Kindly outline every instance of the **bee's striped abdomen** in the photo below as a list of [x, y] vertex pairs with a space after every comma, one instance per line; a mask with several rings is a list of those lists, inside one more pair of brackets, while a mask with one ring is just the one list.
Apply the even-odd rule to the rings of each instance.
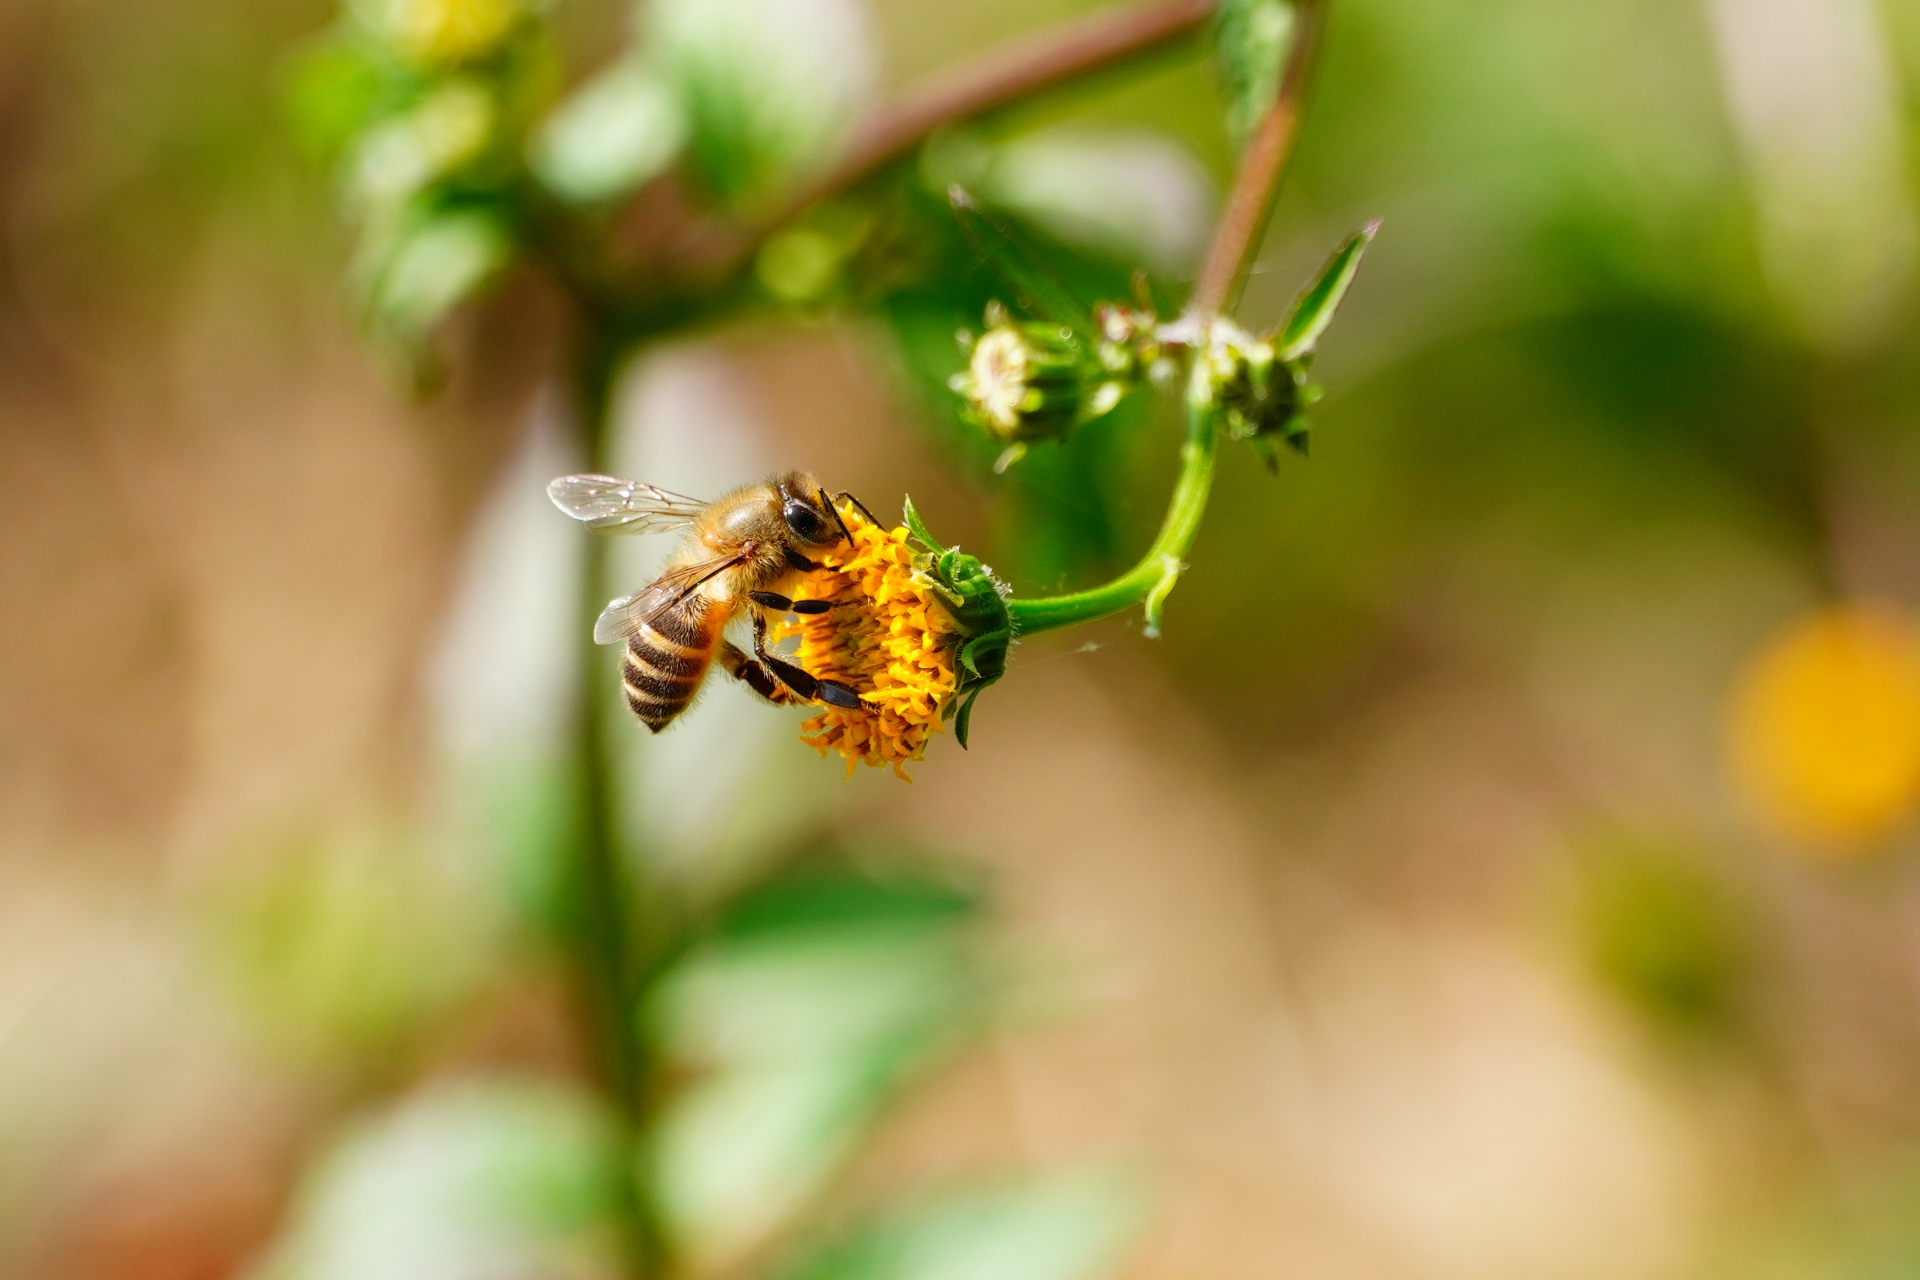
[[666, 613], [639, 627], [630, 638], [622, 666], [624, 692], [634, 713], [655, 733], [662, 729], [690, 704], [712, 659], [725, 618], [725, 610], [717, 609], [701, 594], [695, 593]]

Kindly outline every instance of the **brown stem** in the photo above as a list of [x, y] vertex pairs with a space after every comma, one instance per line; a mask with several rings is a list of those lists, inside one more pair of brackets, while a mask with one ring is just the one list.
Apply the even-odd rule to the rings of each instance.
[[1104, 12], [1051, 31], [957, 68], [910, 92], [859, 128], [839, 164], [810, 187], [802, 191], [770, 221], [776, 226], [826, 195], [848, 188], [904, 154], [940, 127], [970, 119], [1052, 84], [1077, 77], [1154, 48], [1190, 32], [1212, 15], [1214, 0], [1161, 0]]
[[1225, 209], [1217, 224], [1188, 306], [1203, 315], [1219, 314], [1233, 306], [1258, 246], [1293, 148], [1324, 19], [1324, 0], [1297, 0], [1296, 27], [1279, 91], [1246, 147]]
[[793, 195], [773, 213], [749, 229], [712, 222], [690, 226], [677, 236], [666, 235], [676, 274], [697, 279], [717, 280], [735, 268], [757, 245], [815, 203], [848, 189], [906, 154], [939, 128], [973, 119], [1037, 91], [1113, 65], [1165, 45], [1194, 31], [1212, 15], [1216, 0], [1157, 0], [1109, 11], [1043, 33], [1013, 47], [999, 49], [944, 74], [884, 108], [857, 129], [843, 157], [832, 169]]

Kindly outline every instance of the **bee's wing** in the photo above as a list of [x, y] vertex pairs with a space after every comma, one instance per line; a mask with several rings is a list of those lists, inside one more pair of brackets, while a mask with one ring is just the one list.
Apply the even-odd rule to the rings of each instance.
[[642, 627], [684, 601], [709, 580], [746, 560], [745, 553], [735, 553], [669, 570], [647, 588], [610, 602], [596, 620], [592, 637], [597, 644], [621, 644]]
[[548, 496], [562, 512], [596, 530], [624, 533], [661, 532], [689, 526], [709, 504], [636, 481], [593, 473], [558, 477], [547, 486]]

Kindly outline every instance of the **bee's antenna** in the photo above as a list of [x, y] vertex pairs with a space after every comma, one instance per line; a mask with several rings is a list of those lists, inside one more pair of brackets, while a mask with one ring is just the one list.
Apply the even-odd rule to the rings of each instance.
[[869, 522], [877, 527], [883, 527], [881, 522], [865, 504], [849, 492], [843, 491], [836, 496], [835, 502], [844, 501], [851, 502]]
[[818, 498], [830, 513], [841, 530], [845, 540], [850, 548], [855, 545], [852, 536], [838, 510], [834, 501], [830, 500], [823, 486], [818, 489]]

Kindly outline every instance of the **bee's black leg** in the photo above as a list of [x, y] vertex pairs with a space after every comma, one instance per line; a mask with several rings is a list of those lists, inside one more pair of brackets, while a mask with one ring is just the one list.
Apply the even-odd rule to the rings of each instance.
[[804, 572], [810, 572], [821, 568], [818, 564], [789, 546], [784, 552], [785, 559], [791, 568]]
[[778, 705], [783, 702], [783, 688], [762, 663], [749, 656], [730, 642], [724, 642], [719, 655], [719, 660], [725, 670], [763, 698]]
[[815, 615], [829, 612], [835, 605], [831, 602], [820, 600], [804, 600], [796, 601], [774, 592], [766, 591], [752, 591], [749, 596], [755, 603], [778, 612], [790, 612], [803, 615]]
[[873, 709], [852, 687], [838, 681], [822, 680], [768, 652], [765, 646], [766, 623], [764, 616], [756, 613], [754, 620], [754, 656], [776, 680], [805, 700], [815, 700], [846, 709]]

